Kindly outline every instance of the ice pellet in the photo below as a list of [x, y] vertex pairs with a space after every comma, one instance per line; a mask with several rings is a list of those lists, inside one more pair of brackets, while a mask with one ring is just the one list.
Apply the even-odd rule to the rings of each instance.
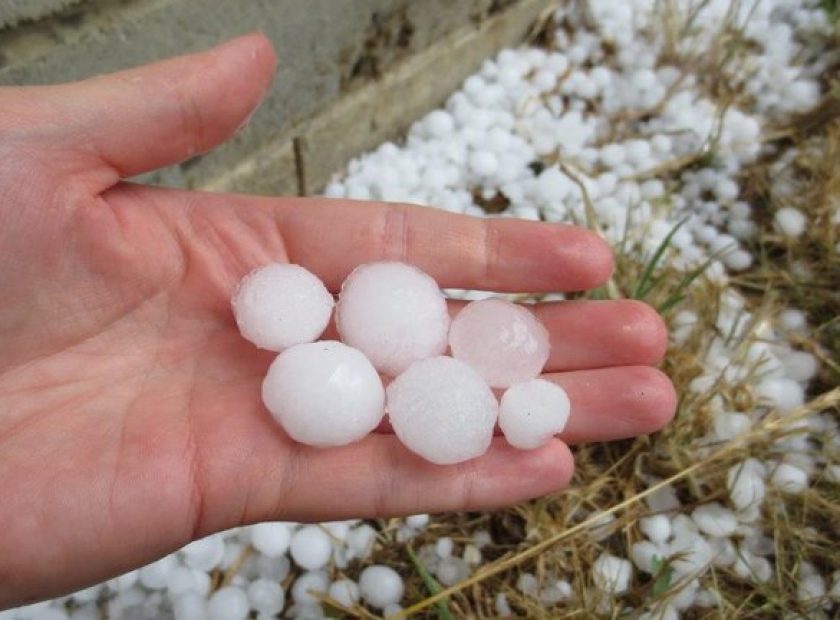
[[292, 438], [301, 443], [320, 447], [344, 445], [361, 439], [379, 425], [384, 413], [384, 391], [378, 374], [362, 353], [335, 340], [295, 345], [281, 353], [271, 365], [262, 385], [263, 400], [266, 407]]
[[391, 568], [383, 565], [372, 565], [363, 570], [359, 579], [359, 586], [362, 596], [369, 605], [381, 609], [389, 605], [400, 601], [404, 592], [404, 584], [400, 575]]
[[570, 401], [564, 389], [554, 383], [541, 379], [535, 379], [509, 387], [501, 398], [498, 423], [508, 443], [517, 448], [524, 449], [533, 449], [538, 448], [564, 429], [570, 414]]
[[342, 287], [337, 308], [337, 326], [343, 342], [362, 351], [371, 361], [375, 368], [389, 376], [397, 376], [417, 360], [440, 355], [445, 351], [450, 320], [445, 299], [434, 280], [416, 267], [401, 262], [381, 262], [362, 265], [356, 268], [345, 281]]
[[460, 311], [453, 321], [450, 330], [449, 341], [453, 356], [468, 363], [494, 388], [506, 388], [539, 376], [549, 356], [550, 348], [548, 332], [528, 309], [501, 299], [486, 299], [470, 303]]
[[260, 348], [279, 352], [293, 345], [314, 341], [322, 334], [329, 322], [334, 303], [333, 297], [315, 275], [299, 265], [273, 263], [255, 269], [243, 278], [233, 295], [232, 306], [235, 318], [242, 336]]
[[437, 357], [416, 362], [387, 387], [387, 407], [391, 423], [397, 436], [409, 449], [435, 464], [450, 464], [465, 461], [481, 455], [489, 448], [498, 412], [498, 405], [492, 392], [483, 379], [467, 363], [448, 357]]

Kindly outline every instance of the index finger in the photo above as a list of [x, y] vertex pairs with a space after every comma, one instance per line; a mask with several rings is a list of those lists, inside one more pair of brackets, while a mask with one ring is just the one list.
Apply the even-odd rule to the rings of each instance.
[[593, 232], [572, 226], [503, 218], [477, 218], [424, 207], [400, 204], [321, 198], [296, 199], [292, 198], [268, 199], [241, 197], [249, 205], [261, 204], [275, 208], [289, 258], [318, 274], [331, 290], [336, 290], [354, 267], [363, 263], [382, 260], [403, 261], [417, 266], [433, 276], [441, 287], [516, 292], [551, 292], [584, 290], [598, 286], [608, 279], [612, 270], [612, 255], [609, 246]]

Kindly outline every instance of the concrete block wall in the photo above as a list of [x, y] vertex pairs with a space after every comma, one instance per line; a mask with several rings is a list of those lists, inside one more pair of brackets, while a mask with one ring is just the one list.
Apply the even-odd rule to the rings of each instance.
[[73, 80], [203, 48], [246, 31], [261, 30], [273, 41], [279, 58], [273, 89], [247, 127], [216, 151], [146, 177], [147, 181], [170, 185], [271, 194], [318, 192], [328, 180], [328, 175], [356, 153], [402, 133], [411, 122], [442, 101], [468, 75], [499, 48], [521, 42], [538, 16], [552, 4], [545, 0], [0, 0], [0, 85], [39, 84]]

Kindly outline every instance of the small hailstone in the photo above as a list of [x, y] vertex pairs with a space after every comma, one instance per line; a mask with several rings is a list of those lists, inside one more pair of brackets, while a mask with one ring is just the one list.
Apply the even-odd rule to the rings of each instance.
[[546, 443], [554, 436], [564, 429], [570, 413], [570, 401], [564, 389], [549, 381], [542, 379], [534, 379], [518, 384], [507, 389], [501, 398], [498, 423], [508, 443], [519, 449], [535, 449]]
[[401, 262], [378, 262], [359, 266], [351, 273], [342, 286], [337, 309], [337, 326], [343, 342], [364, 352], [376, 369], [392, 377], [397, 376], [415, 361], [440, 355], [445, 351], [450, 321], [446, 301], [434, 280], [416, 267]]
[[469, 160], [469, 167], [476, 175], [483, 176], [490, 176], [496, 173], [499, 167], [499, 161], [496, 155], [491, 151], [480, 150], [473, 153]]
[[713, 429], [715, 434], [718, 439], [725, 440], [732, 439], [748, 431], [751, 425], [750, 417], [745, 414], [734, 412], [715, 412], [713, 415]]
[[480, 550], [485, 547], [493, 544], [492, 536], [489, 531], [482, 529], [475, 531], [472, 536], [472, 539], [475, 546]]
[[521, 573], [518, 578], [516, 588], [523, 594], [527, 596], [536, 597], [538, 594], [539, 586], [539, 582], [536, 577], [536, 576], [531, 573]]
[[597, 588], [603, 591], [614, 594], [621, 594], [627, 590], [632, 576], [632, 565], [628, 560], [611, 555], [607, 553], [602, 553], [596, 560], [592, 568], [592, 574], [594, 583]]
[[211, 535], [199, 540], [194, 541], [184, 547], [181, 551], [184, 556], [184, 562], [188, 567], [208, 572], [217, 567], [223, 558], [225, 550], [224, 538], [220, 535]]
[[285, 554], [289, 546], [292, 534], [291, 525], [285, 522], [266, 522], [253, 525], [250, 528], [251, 543], [256, 550], [262, 554], [271, 558], [279, 557]]
[[336, 341], [322, 341], [294, 346], [281, 353], [271, 365], [263, 382], [262, 395], [266, 407], [289, 435], [298, 442], [319, 447], [344, 445], [361, 439], [377, 427], [384, 414], [384, 392], [381, 380], [375, 369], [360, 351]]
[[640, 519], [639, 524], [641, 530], [650, 541], [655, 542], [663, 542], [667, 541], [671, 534], [671, 522], [667, 515], [661, 514], [657, 514]]
[[816, 572], [808, 575], [800, 575], [800, 578], [797, 589], [797, 598], [800, 603], [807, 605], [821, 602], [826, 597], [826, 586], [824, 578]]
[[312, 593], [327, 594], [329, 584], [329, 580], [326, 574], [320, 570], [313, 572], [307, 572], [298, 577], [292, 586], [291, 595], [294, 602], [299, 605], [316, 605], [320, 600]]
[[481, 456], [489, 448], [498, 414], [498, 406], [495, 396], [479, 374], [464, 362], [450, 357], [438, 357], [417, 361], [387, 387], [387, 405], [389, 418], [395, 433], [404, 445], [427, 460], [437, 464], [453, 464]]
[[477, 566], [481, 564], [482, 560], [482, 555], [479, 549], [475, 545], [471, 544], [466, 544], [463, 555], [463, 559], [468, 565], [473, 566]]
[[366, 559], [370, 554], [373, 548], [376, 538], [376, 530], [367, 524], [364, 523], [348, 531], [346, 542], [347, 547], [352, 553], [353, 557], [360, 559]]
[[613, 533], [616, 519], [614, 513], [603, 513], [594, 520], [589, 533], [590, 537], [595, 541], [603, 541]]
[[406, 517], [405, 520], [406, 525], [411, 528], [417, 530], [425, 528], [429, 522], [430, 518], [428, 514], [419, 514]]
[[797, 466], [786, 463], [781, 463], [774, 470], [770, 478], [770, 484], [782, 491], [791, 494], [799, 494], [808, 488], [808, 474]]
[[777, 211], [774, 218], [774, 222], [780, 233], [789, 238], [796, 238], [800, 236], [804, 233], [807, 223], [805, 215], [798, 209], [791, 207], [784, 207]]
[[313, 571], [322, 568], [329, 562], [332, 552], [332, 544], [326, 533], [318, 525], [309, 525], [301, 528], [292, 536], [290, 546], [290, 554], [295, 563], [302, 568]]
[[501, 618], [509, 617], [513, 616], [513, 611], [509, 603], [505, 593], [498, 592], [494, 600], [494, 609], [497, 616]]
[[243, 337], [262, 349], [280, 351], [294, 345], [314, 341], [322, 334], [329, 322], [334, 303], [333, 298], [324, 285], [315, 275], [299, 265], [273, 263], [258, 268], [248, 274], [239, 284], [233, 296], [232, 305], [237, 324]]
[[167, 585], [168, 574], [178, 566], [178, 561], [173, 553], [160, 559], [140, 569], [138, 573], [139, 579], [143, 586], [151, 590], [164, 589]]
[[794, 380], [802, 382], [807, 381], [814, 377], [818, 370], [818, 363], [815, 356], [805, 351], [790, 351], [781, 359], [787, 375]]
[[206, 597], [194, 592], [188, 592], [176, 598], [173, 602], [172, 607], [175, 620], [207, 620], [208, 616], [208, 603]]
[[[663, 513], [679, 509], [681, 505], [675, 489], [672, 485], [667, 484], [660, 487], [645, 498], [645, 501], [648, 507], [652, 512]], [[650, 486], [654, 486], [660, 482], [657, 480], [650, 480]]]
[[[76, 607], [70, 612], [70, 620], [100, 620], [101, 616], [99, 609], [95, 603], [86, 603], [86, 604]], [[11, 615], [4, 619], [3, 612], [0, 612], [0, 620], [11, 620]]]
[[331, 584], [328, 591], [329, 597], [336, 601], [343, 607], [348, 609], [354, 607], [360, 599], [360, 588], [352, 579], [339, 579]]
[[824, 472], [824, 477], [826, 481], [836, 484], [840, 484], [840, 464], [832, 464], [826, 466]]
[[170, 572], [167, 578], [167, 590], [170, 600], [173, 600], [179, 596], [187, 592], [194, 592], [205, 595], [210, 591], [211, 584], [209, 575], [205, 572], [183, 566], [178, 566]]
[[727, 537], [732, 535], [736, 530], [738, 523], [736, 516], [732, 511], [726, 508], [717, 502], [713, 502], [701, 505], [694, 509], [691, 516], [694, 521], [702, 532], [711, 536], [720, 537]]
[[437, 554], [440, 558], [446, 558], [450, 557], [453, 551], [454, 544], [451, 538], [447, 537], [442, 537], [437, 540], [435, 546], [435, 550]]
[[273, 581], [266, 579], [256, 579], [248, 586], [247, 595], [251, 608], [261, 614], [274, 615], [278, 614], [283, 608], [285, 603], [285, 595], [284, 591], [278, 582]]
[[657, 558], [661, 559], [666, 555], [660, 545], [650, 541], [640, 541], [632, 545], [630, 552], [630, 557], [634, 564], [642, 571], [649, 574], [654, 573], [654, 565]]
[[277, 557], [270, 557], [263, 554], [259, 554], [255, 561], [255, 566], [256, 574], [267, 579], [279, 582], [285, 580], [291, 570], [290, 560], [285, 554]]
[[133, 570], [111, 579], [106, 584], [107, 588], [112, 591], [117, 592], [127, 591], [129, 589], [138, 581], [139, 575], [139, 570]]
[[463, 559], [456, 556], [449, 556], [441, 560], [437, 566], [436, 575], [440, 583], [446, 587], [454, 585], [468, 578], [470, 574], [470, 569], [467, 563]]
[[680, 575], [692, 575], [700, 573], [711, 563], [713, 556], [713, 551], [706, 539], [701, 534], [691, 533], [676, 535], [668, 547], [668, 555], [672, 557], [671, 567]]
[[501, 299], [488, 299], [470, 303], [460, 311], [453, 321], [450, 331], [449, 340], [453, 356], [470, 364], [492, 387], [505, 388], [537, 377], [542, 371], [550, 352], [549, 334], [529, 309]]
[[53, 608], [48, 608], [38, 612], [31, 616], [28, 616], [29, 620], [67, 620], [70, 618], [64, 609], [52, 607]]
[[373, 565], [365, 568], [361, 573], [359, 579], [359, 585], [362, 596], [367, 603], [376, 608], [382, 609], [390, 604], [399, 602], [402, 598], [404, 591], [404, 584], [401, 576], [391, 568], [381, 565]]
[[403, 610], [402, 606], [397, 603], [390, 603], [383, 608], [383, 617], [386, 620], [392, 619], [398, 617]]
[[773, 573], [772, 564], [765, 558], [756, 556], [747, 550], [742, 548], [737, 552], [737, 558], [733, 566], [734, 572], [743, 579], [747, 579], [763, 583], [768, 581], [771, 577]]
[[218, 590], [210, 597], [208, 605], [208, 616], [209, 620], [245, 620], [248, 616], [250, 609], [248, 598], [244, 591], [238, 587], [228, 586]]
[[735, 507], [740, 510], [745, 510], [752, 506], [760, 506], [765, 496], [765, 486], [762, 474], [748, 462], [732, 465], [727, 474], [727, 487], [730, 499]]
[[793, 380], [785, 377], [779, 378], [768, 377], [761, 381], [756, 387], [756, 392], [760, 399], [783, 412], [786, 413], [802, 405], [805, 400], [804, 390], [800, 384]]
[[805, 329], [807, 326], [807, 319], [804, 313], [797, 309], [787, 309], [780, 313], [779, 318], [783, 328], [789, 331], [796, 331]]

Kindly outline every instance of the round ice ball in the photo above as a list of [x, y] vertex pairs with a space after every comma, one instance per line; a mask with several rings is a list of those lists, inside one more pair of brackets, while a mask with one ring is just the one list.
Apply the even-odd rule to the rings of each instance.
[[391, 568], [383, 565], [372, 565], [363, 570], [359, 579], [359, 586], [362, 596], [369, 605], [381, 609], [389, 605], [400, 601], [404, 592], [404, 584], [400, 575]]
[[570, 414], [570, 401], [564, 389], [549, 381], [542, 379], [534, 379], [513, 386], [506, 390], [501, 399], [499, 411], [499, 425], [508, 443], [517, 448], [524, 449], [534, 449], [546, 443], [554, 436], [564, 429]]
[[550, 350], [549, 335], [546, 329], [527, 308], [501, 299], [486, 299], [469, 303], [460, 311], [452, 322], [449, 339], [453, 356], [469, 364], [493, 387], [506, 388], [539, 376], [548, 358]]
[[329, 322], [334, 302], [333, 298], [324, 285], [315, 275], [299, 265], [272, 263], [253, 270], [240, 282], [232, 297], [232, 307], [236, 321], [242, 336], [260, 348], [279, 352], [293, 345], [314, 341], [323, 333]]
[[328, 536], [321, 527], [314, 525], [307, 525], [298, 530], [291, 539], [290, 552], [292, 558], [298, 566], [311, 571], [320, 569], [327, 565], [332, 554], [332, 544]]
[[441, 356], [415, 362], [387, 387], [387, 409], [395, 434], [406, 447], [435, 464], [452, 464], [472, 459], [484, 453], [489, 447], [498, 413], [498, 404], [490, 388], [477, 372], [464, 362], [450, 357]]
[[293, 346], [281, 353], [271, 365], [262, 385], [262, 395], [265, 406], [291, 437], [298, 442], [314, 446], [335, 446], [348, 444], [361, 439], [378, 426], [384, 414], [384, 391], [380, 377], [365, 356], [357, 350], [337, 341], [320, 341]]
[[445, 351], [450, 320], [445, 299], [435, 281], [416, 267], [401, 262], [380, 262], [360, 265], [348, 277], [342, 286], [337, 307], [337, 325], [342, 341], [362, 351], [379, 371], [393, 377], [401, 373], [414, 361], [439, 355]]

